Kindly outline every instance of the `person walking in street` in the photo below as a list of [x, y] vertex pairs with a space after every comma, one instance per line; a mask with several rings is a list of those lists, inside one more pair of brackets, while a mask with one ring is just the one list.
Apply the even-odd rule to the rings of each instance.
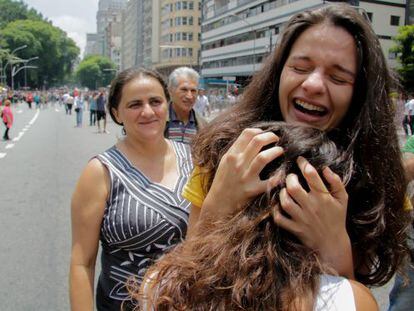
[[26, 95], [26, 101], [28, 105], [29, 109], [32, 109], [33, 96], [32, 92], [28, 92]]
[[40, 95], [37, 91], [34, 96], [34, 100], [36, 108], [36, 109], [40, 109], [41, 99]]
[[5, 126], [5, 132], [4, 130], [3, 140], [10, 140], [9, 133], [10, 130], [13, 124], [14, 119], [13, 114], [11, 108], [11, 101], [7, 99], [6, 99], [4, 103], [4, 107], [1, 112], [3, 122]]
[[194, 69], [187, 67], [178, 67], [169, 76], [168, 88], [171, 95], [171, 102], [169, 106], [169, 114], [165, 131], [165, 137], [177, 141], [189, 144], [199, 129], [203, 128], [207, 124], [206, 120], [202, 117], [193, 109], [197, 96], [197, 92], [199, 80], [199, 74]]
[[127, 280], [131, 277], [136, 277], [137, 283], [141, 281], [148, 266], [172, 247], [183, 240], [186, 233], [190, 202], [183, 199], [181, 192], [192, 170], [192, 163], [189, 146], [181, 143], [164, 139], [164, 132], [168, 111], [169, 96], [166, 83], [157, 72], [145, 69], [136, 69], [132, 68], [119, 73], [112, 82], [108, 100], [108, 110], [113, 121], [123, 127], [124, 138], [114, 146], [92, 159], [81, 174], [72, 197], [72, 252], [70, 270], [70, 298], [72, 310], [93, 310], [94, 283], [95, 265], [99, 242], [102, 246], [101, 261], [101, 271], [96, 289], [96, 310], [122, 310], [129, 310], [133, 308], [127, 288]]
[[197, 112], [204, 117], [208, 117], [210, 114], [210, 106], [209, 101], [204, 88], [199, 88], [198, 94], [194, 109]]
[[414, 98], [408, 98], [405, 104], [404, 105], [404, 111], [403, 128], [407, 137], [414, 134]]
[[68, 92], [65, 102], [66, 108], [66, 114], [71, 115], [72, 115], [72, 110], [74, 102], [74, 98], [71, 93], [70, 95]]
[[[406, 209], [412, 209], [405, 201], [406, 184], [395, 125], [393, 121], [393, 105], [389, 95], [394, 84], [377, 37], [370, 24], [353, 8], [347, 4], [325, 5], [317, 10], [301, 12], [290, 19], [279, 38], [280, 42], [244, 91], [240, 101], [202, 130], [192, 142], [192, 151], [195, 168], [191, 178], [184, 190], [184, 195], [192, 204], [188, 233], [189, 239], [194, 234], [202, 234], [210, 225], [245, 206], [251, 198], [272, 188], [280, 182], [278, 175], [262, 180], [259, 174], [265, 165], [283, 154], [283, 149], [271, 145], [278, 141], [278, 135], [250, 127], [260, 121], [278, 121], [314, 127], [327, 132], [339, 148], [350, 151], [356, 172], [348, 187], [358, 185], [355, 195], [346, 200], [339, 199], [349, 195], [343, 182], [330, 184], [327, 192], [319, 187], [324, 179], [331, 180], [329, 169], [320, 176], [310, 167], [305, 173], [308, 187], [301, 187], [297, 175], [290, 178], [284, 191], [286, 199], [281, 201], [281, 210], [275, 213], [274, 220], [277, 225], [293, 234], [306, 246], [318, 252], [322, 263], [330, 265], [337, 274], [360, 282], [366, 285], [382, 285], [389, 281], [408, 254]], [[357, 223], [346, 217], [348, 205], [358, 209]], [[379, 217], [382, 221], [380, 231], [376, 222]], [[364, 236], [365, 240], [359, 241], [358, 236]]]
[[74, 104], [76, 115], [76, 127], [82, 127], [82, 123], [84, 106], [84, 99], [81, 92], [80, 92], [77, 94], [79, 95], [74, 98]]
[[94, 92], [89, 96], [88, 100], [90, 115], [89, 121], [89, 126], [94, 126], [96, 125], [97, 113], [97, 105], [96, 101], [98, 93]]
[[102, 133], [110, 133], [106, 130], [106, 126], [107, 120], [106, 122], [106, 117], [107, 111], [106, 113], [105, 103], [106, 99], [103, 91], [102, 90], [96, 98], [97, 116], [98, 133], [101, 133], [101, 126], [100, 121], [103, 120], [103, 129]]

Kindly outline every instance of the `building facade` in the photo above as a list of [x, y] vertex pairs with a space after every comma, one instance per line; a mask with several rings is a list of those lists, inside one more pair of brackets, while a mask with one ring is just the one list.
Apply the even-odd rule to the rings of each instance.
[[[329, 1], [316, 0], [204, 0], [203, 6], [201, 69], [202, 76], [207, 80], [235, 80], [241, 84], [245, 84], [252, 73], [259, 69], [263, 60], [271, 51], [278, 38], [279, 33], [289, 18], [293, 15], [304, 10], [325, 6]], [[334, 2], [347, 2], [359, 8], [360, 12], [372, 21], [372, 25], [380, 40], [384, 54], [392, 68], [396, 65], [395, 55], [389, 52], [389, 48], [393, 45], [392, 37], [396, 35], [399, 26], [405, 24], [406, 0], [386, 1], [352, 0], [350, 1], [330, 1]]]
[[95, 55], [100, 53], [100, 51], [98, 47], [98, 35], [95, 33], [87, 33], [86, 35], [87, 39], [86, 40], [86, 44], [84, 53], [84, 57], [88, 56], [89, 55]]
[[126, 5], [127, 0], [99, 0], [98, 7], [98, 11], [96, 17], [97, 26], [96, 41], [96, 48], [97, 54], [109, 57], [116, 65], [117, 69], [121, 68], [122, 30], [123, 25], [122, 22], [122, 12]]
[[167, 75], [175, 68], [181, 66], [188, 66], [193, 68], [199, 70], [201, 32], [201, 0], [188, 1], [166, 0], [162, 0], [159, 9], [159, 21], [160, 33], [158, 49], [158, 60], [154, 59], [153, 66], [161, 72]]

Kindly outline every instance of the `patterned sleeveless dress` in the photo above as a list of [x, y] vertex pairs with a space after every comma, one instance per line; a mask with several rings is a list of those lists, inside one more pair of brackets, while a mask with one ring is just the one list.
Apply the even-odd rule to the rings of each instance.
[[102, 162], [109, 171], [111, 188], [109, 198], [107, 202], [101, 227], [100, 238], [102, 248], [101, 259], [101, 269], [96, 291], [96, 305], [98, 310], [120, 310], [121, 303], [125, 301], [123, 307], [127, 309], [131, 306], [130, 299], [125, 282], [133, 280], [140, 284], [147, 269], [154, 261], [172, 247], [184, 239], [187, 228], [190, 203], [181, 196], [182, 190], [193, 168], [188, 145], [177, 142], [171, 141], [176, 154], [179, 177], [173, 190], [152, 181], [132, 165], [128, 159], [114, 146], [96, 157]]

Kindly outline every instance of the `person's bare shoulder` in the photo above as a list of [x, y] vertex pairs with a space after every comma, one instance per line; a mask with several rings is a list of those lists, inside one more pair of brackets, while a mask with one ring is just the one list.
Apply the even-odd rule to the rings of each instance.
[[359, 311], [377, 311], [379, 310], [378, 305], [374, 297], [371, 292], [367, 287], [362, 284], [358, 282], [353, 280], [349, 280], [351, 286], [353, 291], [355, 303], [356, 310]]
[[72, 199], [75, 203], [76, 202], [80, 201], [84, 203], [97, 200], [101, 201], [105, 201], [108, 195], [110, 186], [109, 175], [106, 168], [98, 159], [95, 158], [88, 162], [88, 163], [84, 169], [77, 183]]

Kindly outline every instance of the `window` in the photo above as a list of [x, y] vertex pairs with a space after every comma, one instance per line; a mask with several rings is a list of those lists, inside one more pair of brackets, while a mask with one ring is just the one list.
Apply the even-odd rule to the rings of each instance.
[[193, 33], [188, 33], [188, 41], [193, 41]]
[[366, 12], [370, 22], [374, 21], [373, 20], [373, 13], [371, 12]]
[[183, 1], [182, 4], [182, 8], [183, 10], [187, 10], [188, 9], [187, 2], [188, 1]]
[[181, 18], [180, 17], [176, 17], [175, 20], [175, 24], [176, 26], [180, 26], [181, 24]]
[[184, 32], [182, 34], [182, 39], [183, 41], [187, 41], [187, 34], [188, 33]]
[[182, 25], [187, 25], [187, 17], [182, 17]]
[[179, 1], [180, 2], [176, 2], [175, 5], [176, 10], [181, 10], [181, 2]]
[[399, 26], [399, 23], [400, 17], [398, 16], [391, 15], [390, 21], [390, 25], [395, 26]]
[[182, 56], [185, 57], [187, 56], [187, 49], [186, 48], [182, 48]]
[[176, 51], [176, 56], [179, 57], [181, 56], [181, 48], [177, 48]]
[[188, 5], [188, 9], [190, 10], [194, 10], [194, 2], [192, 1], [190, 1]]
[[193, 56], [193, 48], [189, 48], [188, 51], [189, 56]]
[[189, 25], [193, 25], [193, 17], [191, 17], [193, 16], [189, 17], [188, 22]]

